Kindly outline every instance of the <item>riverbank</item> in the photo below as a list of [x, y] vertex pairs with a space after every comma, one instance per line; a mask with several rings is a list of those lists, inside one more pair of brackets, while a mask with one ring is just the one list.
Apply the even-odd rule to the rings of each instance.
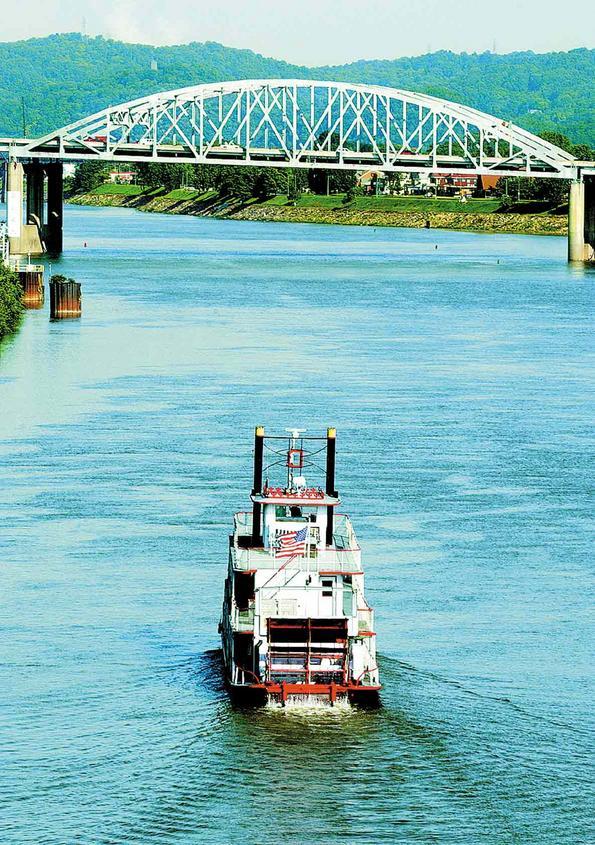
[[554, 210], [535, 203], [522, 203], [505, 209], [500, 199], [472, 199], [465, 203], [453, 198], [391, 197], [357, 197], [350, 203], [344, 204], [342, 195], [325, 196], [307, 195], [292, 203], [283, 195], [264, 201], [253, 199], [246, 202], [236, 197], [222, 198], [213, 191], [204, 192], [183, 188], [167, 192], [163, 189], [143, 190], [140, 186], [103, 185], [93, 191], [68, 198], [70, 203], [82, 205], [128, 207], [152, 213], [165, 213], [259, 221], [423, 228], [429, 228], [540, 235], [565, 235], [567, 231], [567, 219], [562, 210]]

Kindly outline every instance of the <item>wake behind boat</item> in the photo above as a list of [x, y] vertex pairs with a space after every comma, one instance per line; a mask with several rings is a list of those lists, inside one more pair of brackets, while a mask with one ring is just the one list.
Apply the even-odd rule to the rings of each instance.
[[[365, 600], [361, 553], [349, 516], [335, 512], [340, 502], [335, 486], [336, 431], [330, 427], [326, 437], [305, 437], [302, 430], [292, 430], [289, 436], [267, 436], [261, 426], [255, 432], [252, 510], [235, 513], [220, 627], [226, 680], [233, 697], [247, 703], [286, 702], [294, 698], [334, 702], [341, 700], [371, 706], [378, 705], [379, 685], [373, 612]], [[326, 458], [325, 487], [310, 486], [304, 474]], [[269, 473], [285, 473], [281, 487], [270, 482]]]

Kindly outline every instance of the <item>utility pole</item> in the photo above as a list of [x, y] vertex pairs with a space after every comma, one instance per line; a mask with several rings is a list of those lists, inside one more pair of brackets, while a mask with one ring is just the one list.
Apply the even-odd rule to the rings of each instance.
[[27, 139], [27, 130], [26, 117], [25, 100], [24, 95], [21, 99], [22, 113], [22, 121], [23, 137]]

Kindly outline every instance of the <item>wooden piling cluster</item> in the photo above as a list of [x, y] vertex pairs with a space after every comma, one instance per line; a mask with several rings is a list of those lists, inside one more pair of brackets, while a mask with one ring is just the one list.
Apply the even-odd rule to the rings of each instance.
[[81, 285], [72, 279], [68, 279], [63, 276], [53, 276], [50, 282], [50, 319], [54, 320], [68, 318], [75, 318], [80, 317], [82, 312], [81, 301]]
[[44, 274], [42, 265], [33, 265], [30, 264], [19, 267], [17, 271], [22, 290], [22, 302], [25, 308], [30, 309], [38, 309], [42, 307], [44, 303]]

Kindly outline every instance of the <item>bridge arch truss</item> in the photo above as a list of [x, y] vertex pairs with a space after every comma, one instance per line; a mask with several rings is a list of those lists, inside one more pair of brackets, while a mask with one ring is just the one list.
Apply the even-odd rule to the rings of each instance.
[[73, 160], [176, 162], [358, 170], [372, 168], [390, 172], [429, 170], [436, 173], [465, 172], [488, 174], [572, 178], [576, 173], [573, 156], [517, 126], [471, 108], [431, 96], [379, 86], [293, 79], [289, 80], [250, 80], [202, 84], [148, 96], [109, 108], [39, 138], [14, 144], [11, 152], [19, 157]]

